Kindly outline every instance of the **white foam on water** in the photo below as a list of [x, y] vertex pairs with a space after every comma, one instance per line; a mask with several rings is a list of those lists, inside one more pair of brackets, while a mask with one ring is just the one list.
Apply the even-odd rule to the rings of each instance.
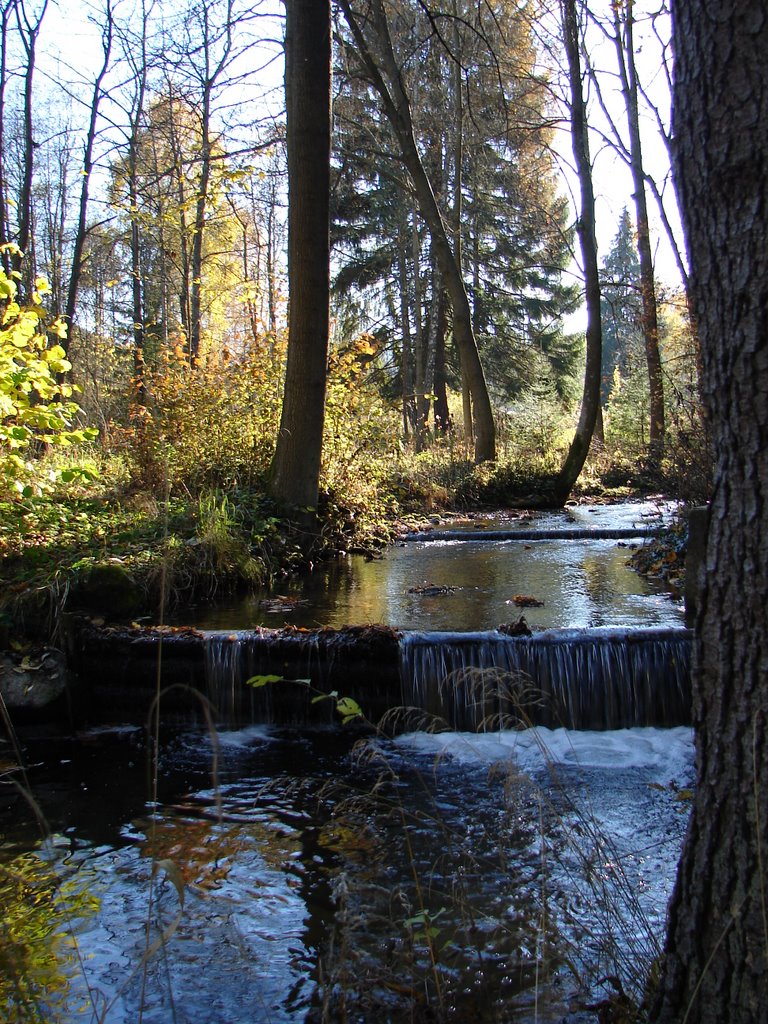
[[693, 760], [693, 731], [687, 727], [665, 728], [636, 728], [608, 731], [581, 731], [534, 727], [529, 729], [482, 733], [411, 733], [397, 737], [396, 744], [419, 752], [449, 757], [458, 763], [485, 765], [508, 759], [513, 759], [522, 770], [531, 771], [551, 765], [562, 765], [609, 769], [647, 769], [668, 779], [689, 773]]
[[223, 747], [248, 748], [264, 743], [274, 742], [274, 738], [270, 731], [270, 727], [266, 725], [253, 725], [238, 730], [222, 731], [216, 732], [219, 745]]

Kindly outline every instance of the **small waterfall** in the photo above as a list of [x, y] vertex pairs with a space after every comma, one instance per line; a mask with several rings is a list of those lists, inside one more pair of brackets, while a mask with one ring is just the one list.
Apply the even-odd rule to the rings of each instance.
[[[201, 634], [205, 642], [206, 692], [219, 720], [232, 724], [259, 723], [277, 723], [290, 725], [329, 724], [338, 721], [333, 700], [316, 700], [319, 694], [335, 694], [357, 700], [371, 722], [375, 721], [399, 701], [398, 649], [400, 635], [384, 627], [369, 626], [332, 630], [248, 630], [233, 632], [212, 631]], [[256, 688], [244, 685], [247, 679], [260, 675], [278, 676], [280, 681]]]
[[[604, 628], [591, 630], [552, 630], [529, 636], [512, 637], [494, 631], [478, 633], [410, 632], [397, 639], [388, 633], [388, 648], [370, 648], [359, 635], [328, 632], [277, 634], [266, 630], [206, 633], [206, 691], [220, 722], [274, 722], [296, 725], [334, 722], [333, 701], [312, 703], [317, 692], [334, 692], [357, 700], [371, 722], [395, 708], [408, 706], [444, 722], [452, 729], [473, 731], [508, 726], [517, 722], [595, 730], [645, 726], [674, 726], [690, 722], [690, 633], [682, 629], [633, 630]], [[250, 676], [267, 674], [281, 676], [281, 682], [256, 689], [243, 685]], [[399, 673], [397, 659], [381, 651], [399, 651]]]
[[401, 642], [401, 675], [403, 704], [419, 708], [445, 721], [451, 729], [472, 730], [503, 727], [519, 721], [543, 725], [596, 730], [646, 726], [674, 726], [690, 722], [690, 634], [685, 630], [628, 630], [607, 628], [592, 630], [553, 630], [530, 636], [511, 637], [498, 633], [406, 633]]
[[243, 720], [248, 688], [243, 685], [245, 679], [243, 661], [243, 650], [245, 646], [245, 636], [239, 633], [210, 633], [205, 648], [205, 668], [206, 696], [218, 715], [227, 722], [235, 722]]
[[[206, 695], [215, 709], [219, 720], [233, 724], [279, 721], [283, 724], [305, 724], [310, 716], [311, 696], [306, 680], [311, 680], [316, 689], [323, 689], [327, 671], [319, 658], [316, 637], [311, 634], [298, 634], [295, 638], [283, 636], [277, 638], [265, 630], [206, 633]], [[256, 688], [245, 685], [247, 679], [260, 675], [280, 676], [281, 682]]]

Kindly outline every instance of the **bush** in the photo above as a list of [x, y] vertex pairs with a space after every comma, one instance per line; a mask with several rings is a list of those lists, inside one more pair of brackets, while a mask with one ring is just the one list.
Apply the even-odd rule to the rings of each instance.
[[192, 366], [181, 346], [165, 353], [157, 368], [145, 368], [146, 403], [133, 403], [128, 424], [111, 428], [111, 445], [129, 461], [134, 487], [156, 492], [185, 490], [194, 493], [213, 488], [228, 489], [262, 480], [269, 466], [278, 425], [282, 362], [282, 350], [255, 349], [236, 359], [225, 352]]
[[[56, 473], [44, 474], [40, 457], [49, 447], [62, 448], [94, 439], [96, 430], [78, 427], [76, 421], [81, 409], [72, 399], [75, 387], [61, 381], [61, 376], [70, 370], [71, 366], [61, 345], [49, 342], [49, 337], [63, 339], [66, 333], [64, 324], [59, 320], [47, 322], [42, 306], [42, 297], [49, 289], [45, 279], [37, 278], [30, 305], [21, 305], [17, 300], [17, 286], [14, 277], [0, 268], [0, 498], [31, 497], [50, 487], [57, 476], [71, 479], [88, 476], [89, 471], [81, 466], [59, 466]], [[1, 250], [7, 254], [13, 247], [6, 245]]]

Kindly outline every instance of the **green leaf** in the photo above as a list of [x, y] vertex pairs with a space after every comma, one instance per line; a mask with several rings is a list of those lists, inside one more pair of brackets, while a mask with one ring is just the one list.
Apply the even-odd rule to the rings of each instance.
[[254, 675], [245, 681], [245, 685], [257, 688], [263, 687], [270, 684], [284, 681], [284, 677], [277, 675], [268, 674], [264, 675]]
[[351, 698], [347, 697], [342, 697], [337, 701], [336, 708], [337, 711], [342, 717], [344, 725], [356, 718], [364, 718], [362, 710], [357, 702]]

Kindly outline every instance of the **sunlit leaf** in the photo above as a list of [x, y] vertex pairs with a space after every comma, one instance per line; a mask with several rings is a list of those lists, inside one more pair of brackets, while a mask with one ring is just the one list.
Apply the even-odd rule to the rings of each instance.
[[255, 688], [260, 688], [270, 684], [284, 681], [284, 677], [279, 675], [267, 674], [262, 675], [254, 675], [245, 681], [245, 685]]
[[359, 705], [354, 699], [347, 697], [342, 697], [337, 701], [336, 710], [342, 717], [344, 724], [356, 718], [363, 718], [363, 713]]

